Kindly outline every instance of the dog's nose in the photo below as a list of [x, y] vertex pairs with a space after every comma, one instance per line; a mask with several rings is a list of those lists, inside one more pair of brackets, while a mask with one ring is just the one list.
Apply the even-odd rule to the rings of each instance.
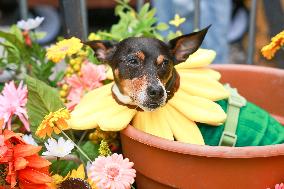
[[147, 92], [148, 96], [155, 100], [160, 98], [163, 97], [164, 93], [164, 91], [162, 87], [160, 86], [150, 86], [147, 88]]

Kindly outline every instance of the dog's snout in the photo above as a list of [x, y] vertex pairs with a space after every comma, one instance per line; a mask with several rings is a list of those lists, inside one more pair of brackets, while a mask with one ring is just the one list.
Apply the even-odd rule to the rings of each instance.
[[163, 88], [160, 86], [151, 86], [153, 85], [149, 86], [147, 89], [147, 92], [148, 96], [155, 100], [160, 98], [163, 97], [164, 93]]

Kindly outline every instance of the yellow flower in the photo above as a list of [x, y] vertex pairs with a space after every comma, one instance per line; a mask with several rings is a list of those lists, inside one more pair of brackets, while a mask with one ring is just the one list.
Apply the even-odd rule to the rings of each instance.
[[53, 185], [57, 185], [56, 186], [60, 184], [64, 179], [61, 175], [57, 174], [53, 175], [52, 174], [53, 184]]
[[180, 36], [183, 35], [181, 31], [179, 30], [177, 31], [176, 32], [176, 36]]
[[70, 115], [68, 110], [64, 108], [61, 108], [55, 112], [51, 112], [47, 115], [45, 116], [43, 121], [41, 123], [36, 132], [36, 135], [41, 138], [45, 138], [47, 134], [50, 137], [53, 131], [54, 132], [57, 134], [58, 134], [63, 130], [68, 128], [68, 124], [67, 124], [66, 120], [70, 119]]
[[104, 140], [102, 140], [100, 144], [99, 150], [99, 154], [102, 156], [108, 156], [112, 154], [112, 153], [107, 142]]
[[179, 27], [182, 23], [186, 21], [186, 19], [184, 18], [182, 18], [177, 14], [176, 13], [174, 19], [169, 22], [169, 24], [176, 26], [174, 27]]
[[72, 171], [68, 172], [68, 174], [64, 177], [63, 177], [60, 175], [56, 174], [52, 176], [53, 180], [53, 184], [57, 186], [58, 186], [64, 181], [71, 178], [80, 179], [85, 181], [89, 183], [88, 184], [93, 188], [91, 189], [97, 189], [94, 183], [92, 183], [92, 181], [88, 179], [86, 181], [86, 176], [83, 164], [82, 164], [76, 169], [78, 170], [74, 169]]
[[69, 39], [65, 39], [56, 43], [56, 45], [54, 45], [47, 49], [46, 57], [50, 60], [56, 63], [57, 63], [63, 59], [67, 56], [70, 56], [80, 51], [80, 50], [83, 46], [83, 45], [80, 40], [80, 39], [73, 37]]
[[270, 44], [267, 45], [262, 48], [261, 51], [264, 57], [268, 59], [272, 59], [277, 51], [284, 45], [284, 31], [281, 32], [272, 38]]
[[88, 40], [92, 41], [93, 40], [101, 40], [101, 37], [98, 35], [94, 33], [90, 33], [88, 37]]

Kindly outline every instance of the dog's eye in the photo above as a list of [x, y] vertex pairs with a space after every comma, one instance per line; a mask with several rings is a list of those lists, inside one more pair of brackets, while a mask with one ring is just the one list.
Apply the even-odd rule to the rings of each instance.
[[169, 64], [169, 60], [165, 59], [164, 59], [162, 64], [163, 66], [167, 66]]
[[131, 59], [129, 59], [128, 62], [130, 64], [135, 65], [139, 64], [138, 60], [133, 58]]

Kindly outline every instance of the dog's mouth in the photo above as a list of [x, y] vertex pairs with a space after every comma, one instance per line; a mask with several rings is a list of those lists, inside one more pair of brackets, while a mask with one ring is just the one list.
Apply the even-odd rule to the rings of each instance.
[[153, 111], [165, 105], [165, 102], [162, 98], [160, 101], [156, 102], [157, 101], [153, 102], [149, 101], [148, 102], [144, 102], [142, 105], [138, 105], [139, 107], [145, 111]]
[[149, 103], [145, 106], [149, 109], [152, 110], [154, 110], [160, 107], [160, 104], [155, 102], [151, 102], [153, 103]]

